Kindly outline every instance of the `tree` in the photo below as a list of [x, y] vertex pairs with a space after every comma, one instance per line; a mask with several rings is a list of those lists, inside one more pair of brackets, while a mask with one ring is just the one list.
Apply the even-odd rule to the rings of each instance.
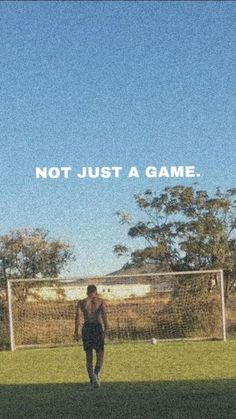
[[57, 277], [63, 269], [67, 266], [70, 261], [74, 260], [74, 256], [69, 244], [59, 240], [51, 240], [47, 231], [37, 228], [34, 231], [26, 228], [12, 231], [6, 235], [0, 236], [0, 259], [2, 271], [2, 285], [9, 278], [20, 278], [53, 277]]
[[222, 193], [218, 187], [214, 196], [210, 197], [207, 191], [197, 189], [196, 185], [189, 187], [179, 186], [167, 187], [158, 195], [148, 189], [144, 194], [135, 195], [135, 201], [144, 216], [141, 221], [135, 222], [128, 213], [117, 212], [119, 219], [122, 224], [128, 225], [128, 236], [134, 239], [139, 238], [144, 239], [145, 246], [130, 253], [128, 247], [121, 245], [114, 246], [114, 251], [118, 256], [130, 255], [131, 259], [130, 264], [136, 265], [149, 264], [154, 264], [157, 270], [179, 270], [224, 269], [225, 273], [225, 291], [226, 299], [236, 283], [236, 244], [235, 233], [236, 227], [235, 202], [236, 189], [229, 189]]

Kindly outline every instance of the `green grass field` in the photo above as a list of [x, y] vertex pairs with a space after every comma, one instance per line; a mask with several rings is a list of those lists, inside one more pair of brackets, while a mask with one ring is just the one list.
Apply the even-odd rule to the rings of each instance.
[[105, 364], [102, 375], [102, 386], [95, 390], [88, 384], [82, 347], [23, 350], [19, 350], [13, 353], [0, 351], [0, 418], [7, 418], [54, 418], [79, 418], [83, 419], [102, 418], [112, 418], [205, 419], [236, 419], [236, 365], [235, 361], [236, 341], [220, 342], [169, 342], [152, 345], [148, 343], [132, 343], [107, 345]]

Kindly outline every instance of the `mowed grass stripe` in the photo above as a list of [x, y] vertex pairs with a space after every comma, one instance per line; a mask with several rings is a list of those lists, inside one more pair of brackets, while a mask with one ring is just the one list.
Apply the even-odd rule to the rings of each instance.
[[102, 376], [102, 385], [100, 389], [91, 389], [87, 382], [84, 353], [81, 346], [77, 347], [27, 350], [20, 350], [13, 353], [7, 352], [0, 352], [0, 393], [1, 399], [0, 418], [95, 418], [99, 417], [112, 418], [163, 418], [232, 419], [236, 417], [236, 368], [234, 360], [236, 341], [227, 342], [171, 342], [154, 345], [146, 343], [134, 343], [107, 345], [105, 364]]

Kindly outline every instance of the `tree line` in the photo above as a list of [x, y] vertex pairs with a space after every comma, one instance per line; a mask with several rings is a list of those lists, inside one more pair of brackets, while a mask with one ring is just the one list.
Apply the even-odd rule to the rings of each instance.
[[[218, 188], [212, 197], [207, 191], [198, 189], [196, 185], [192, 186], [179, 186], [167, 187], [159, 193], [149, 190], [134, 196], [134, 200], [140, 215], [137, 220], [128, 213], [123, 211], [117, 211], [119, 222], [127, 227], [128, 237], [143, 242], [142, 248], [137, 247], [133, 250], [122, 244], [116, 244], [113, 249], [115, 254], [120, 257], [124, 256], [128, 259], [125, 268], [153, 265], [155, 271], [179, 271], [213, 269], [224, 269], [226, 300], [236, 285], [236, 216], [235, 212], [236, 204], [236, 188], [229, 189], [223, 192]], [[57, 278], [75, 259], [74, 251], [70, 243], [56, 239], [51, 239], [48, 231], [39, 228], [31, 229], [14, 229], [8, 234], [0, 236], [0, 274], [1, 286], [4, 287], [8, 278]]]

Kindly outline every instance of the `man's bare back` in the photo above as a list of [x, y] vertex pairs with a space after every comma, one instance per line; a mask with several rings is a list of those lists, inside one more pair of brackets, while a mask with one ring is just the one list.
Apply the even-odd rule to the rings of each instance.
[[85, 323], [86, 322], [93, 323], [98, 323], [102, 324], [104, 319], [105, 311], [105, 307], [104, 300], [97, 296], [93, 298], [92, 299], [88, 297], [78, 302], [79, 308], [83, 314]]

